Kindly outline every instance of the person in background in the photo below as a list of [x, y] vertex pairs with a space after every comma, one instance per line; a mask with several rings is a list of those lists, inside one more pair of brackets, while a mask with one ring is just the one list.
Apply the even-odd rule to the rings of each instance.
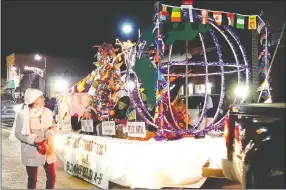
[[124, 120], [123, 123], [126, 124], [127, 122], [127, 117], [130, 110], [129, 111], [130, 104], [130, 100], [128, 96], [124, 96], [120, 98], [114, 108], [115, 109], [110, 110], [109, 114], [110, 118], [111, 119], [115, 121], [116, 123], [120, 121], [120, 120]]
[[83, 120], [93, 120], [93, 132], [83, 132], [82, 130], [81, 134], [97, 135], [96, 128], [97, 125], [101, 123], [98, 119], [96, 110], [92, 107], [87, 107], [85, 112], [84, 114], [85, 116], [80, 119]]
[[71, 117], [71, 121], [72, 131], [76, 133], [80, 133], [81, 127], [80, 121], [78, 117], [78, 114], [76, 113], [72, 116]]
[[28, 189], [36, 189], [37, 184], [38, 170], [38, 166], [43, 166], [45, 170], [47, 179], [46, 184], [46, 189], [53, 189], [55, 185], [56, 179], [56, 173], [55, 168], [56, 156], [54, 151], [53, 136], [56, 131], [53, 120], [52, 112], [48, 109], [44, 107], [44, 99], [43, 94], [40, 90], [29, 88], [25, 92], [25, 103], [22, 109], [18, 113], [15, 119], [14, 131], [15, 131], [14, 135], [21, 143], [21, 158], [22, 162], [26, 167], [28, 178]]

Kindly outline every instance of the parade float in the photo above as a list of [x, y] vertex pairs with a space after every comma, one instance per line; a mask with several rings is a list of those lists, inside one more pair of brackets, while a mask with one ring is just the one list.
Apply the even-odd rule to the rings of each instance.
[[[233, 13], [193, 8], [191, 1], [186, 1], [181, 7], [171, 6], [157, 2], [153, 19], [154, 26], [141, 33], [137, 42], [116, 40], [115, 46], [105, 43], [99, 46], [95, 46], [97, 53], [96, 69], [65, 93], [57, 95], [59, 109], [57, 119], [60, 130], [56, 140], [58, 157], [64, 162], [64, 168], [67, 173], [81, 178], [101, 188], [108, 189], [110, 182], [133, 188], [191, 187], [200, 187], [207, 177], [223, 177], [222, 173], [209, 171], [219, 171], [221, 159], [226, 155], [225, 143], [221, 132], [227, 113], [220, 117], [225, 97], [227, 75], [237, 75], [237, 89], [244, 89], [249, 90], [251, 82], [251, 75], [249, 63], [245, 49], [235, 30], [247, 29], [261, 33], [266, 32], [262, 40], [263, 58], [259, 57], [264, 63], [263, 69], [267, 70], [269, 57], [267, 38], [267, 28], [259, 15], [244, 15]], [[198, 77], [203, 77], [205, 83], [203, 96], [204, 100], [196, 121], [189, 110], [188, 86], [191, 80]], [[220, 96], [216, 111], [211, 121], [205, 122], [206, 115], [208, 110], [208, 96], [207, 84], [211, 76], [220, 77]], [[225, 63], [219, 38], [225, 41], [234, 61]], [[208, 44], [204, 38], [210, 39], [215, 48], [217, 60], [213, 60], [207, 56]], [[177, 56], [172, 54], [178, 42], [183, 42], [185, 54]], [[200, 42], [201, 50], [198, 55], [190, 53], [190, 44]], [[241, 97], [235, 98], [233, 102], [244, 102], [247, 98], [245, 93]], [[183, 89], [185, 96], [178, 93]]]

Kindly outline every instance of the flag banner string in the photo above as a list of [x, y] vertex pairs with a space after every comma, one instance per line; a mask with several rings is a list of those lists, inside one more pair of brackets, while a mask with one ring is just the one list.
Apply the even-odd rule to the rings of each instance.
[[[218, 11], [216, 9], [216, 11], [208, 9], [193, 8], [193, 6], [191, 9], [200, 11], [204, 11], [205, 10], [211, 12], [219, 12], [227, 14], [228, 14], [232, 12]], [[265, 24], [265, 22], [263, 20], [260, 16], [261, 15], [246, 15], [238, 13], [231, 13], [233, 14], [244, 16], [246, 17], [246, 16], [250, 17], [248, 16], [257, 16], [255, 17], [259, 18], [260, 21]], [[176, 6], [164, 4], [161, 5], [164, 6], [174, 8], [186, 8], [184, 9], [188, 8], [183, 6], [182, 7], [180, 6]]]

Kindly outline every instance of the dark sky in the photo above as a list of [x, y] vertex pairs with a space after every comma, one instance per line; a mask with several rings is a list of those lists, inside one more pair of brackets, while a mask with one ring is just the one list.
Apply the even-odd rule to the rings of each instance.
[[[104, 42], [114, 43], [116, 37], [121, 37], [119, 24], [126, 20], [130, 20], [136, 29], [139, 28], [144, 29], [151, 25], [154, 2], [150, 0], [122, 1], [119, 0], [115, 1], [108, 0], [102, 1], [66, 1], [62, 2], [54, 1], [47, 2], [29, 1], [7, 1], [2, 1], [2, 30], [2, 56], [1, 73], [5, 75], [6, 56], [12, 53], [39, 53], [62, 56], [70, 56], [79, 57], [91, 61], [95, 52], [92, 46], [100, 44]], [[285, 1], [224, 1], [212, 1], [194, 0], [194, 7], [226, 11], [245, 14], [257, 14], [264, 9], [266, 19], [270, 20], [273, 27], [281, 27], [285, 21]], [[181, 0], [169, 0], [164, 3], [175, 5], [180, 5]]]

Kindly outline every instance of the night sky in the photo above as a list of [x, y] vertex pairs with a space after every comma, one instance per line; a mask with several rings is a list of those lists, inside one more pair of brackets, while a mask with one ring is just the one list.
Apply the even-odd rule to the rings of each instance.
[[[144, 29], [152, 24], [152, 18], [154, 2], [150, 0], [122, 1], [109, 1], [111, 0], [97, 1], [53, 1], [49, 2], [25, 1], [2, 1], [2, 59], [1, 68], [2, 79], [6, 74], [6, 56], [12, 53], [40, 53], [50, 55], [79, 57], [89, 61], [91, 65], [95, 50], [91, 47], [94, 45], [99, 45], [104, 42], [114, 43], [116, 37], [124, 38], [120, 32], [120, 24], [125, 21], [129, 21], [134, 25], [135, 29], [139, 28]], [[210, 1], [194, 0], [194, 7], [225, 11], [244, 14], [258, 14], [262, 9], [265, 13], [266, 20], [269, 20], [273, 28], [281, 27], [285, 21], [285, 1], [220, 1]], [[181, 0], [171, 0], [162, 2], [173, 5], [181, 5]]]

